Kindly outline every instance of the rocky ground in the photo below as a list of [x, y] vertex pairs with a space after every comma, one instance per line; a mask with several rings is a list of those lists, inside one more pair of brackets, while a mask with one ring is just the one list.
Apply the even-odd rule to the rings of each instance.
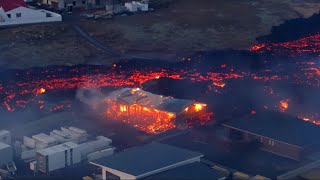
[[110, 60], [110, 56], [93, 46], [75, 32], [70, 23], [76, 23], [92, 36], [104, 44], [123, 52], [129, 51], [168, 52], [220, 49], [232, 48], [235, 49], [246, 49], [256, 43], [256, 37], [268, 34], [273, 26], [276, 26], [288, 20], [302, 17], [306, 18], [320, 11], [320, 3], [316, 0], [284, 0], [280, 1], [274, 0], [243, 0], [241, 1], [233, 0], [171, 0], [172, 2], [152, 12], [138, 14], [130, 16], [119, 16], [112, 19], [98, 20], [78, 18], [73, 22], [67, 21], [60, 23], [5, 28], [0, 30], [0, 67], [20, 68], [36, 66], [43, 66], [55, 64], [63, 65], [84, 64], [88, 63], [99, 64], [110, 64], [116, 60]]

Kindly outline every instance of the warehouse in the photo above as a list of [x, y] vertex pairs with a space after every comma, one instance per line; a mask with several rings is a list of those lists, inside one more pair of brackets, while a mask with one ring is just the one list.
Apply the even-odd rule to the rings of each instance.
[[[201, 153], [195, 152], [164, 144], [154, 142], [149, 144], [142, 146], [130, 148], [124, 151], [109, 157], [104, 158], [89, 162], [98, 167], [102, 169], [102, 179], [107, 179], [111, 177], [121, 179], [139, 179], [151, 177], [156, 175], [163, 176], [159, 173], [177, 174], [177, 177], [181, 176], [181, 172], [187, 169], [191, 170], [193, 166], [195, 171], [206, 171], [209, 169], [200, 165], [200, 158], [204, 156]], [[212, 179], [213, 174], [207, 173], [207, 175]], [[174, 169], [178, 171], [173, 172]], [[166, 177], [166, 174], [162, 175]]]
[[36, 156], [36, 170], [40, 171], [44, 173], [48, 173], [52, 171], [67, 167], [81, 162], [81, 156], [80, 152], [79, 145], [76, 144], [71, 142], [67, 142], [67, 143], [62, 144], [51, 147], [41, 150], [37, 151]]
[[313, 153], [320, 149], [320, 144], [318, 139], [320, 138], [320, 127], [314, 124], [282, 113], [276, 112], [267, 111], [248, 116], [243, 118], [237, 119], [233, 119], [224, 123], [223, 125], [226, 129], [228, 137], [234, 141], [251, 142], [255, 142], [260, 144], [261, 149], [271, 152], [275, 154], [296, 160], [302, 160], [304, 156]]
[[206, 104], [195, 102], [191, 100], [180, 99], [176, 99], [172, 97], [166, 97], [161, 95], [153, 94], [149, 92], [144, 91], [138, 88], [122, 88], [122, 89], [115, 91], [110, 95], [111, 97], [106, 100], [107, 109], [105, 114], [109, 117], [113, 119], [119, 119], [125, 122], [133, 125], [140, 130], [152, 133], [162, 132], [175, 127], [175, 123], [174, 120], [178, 118], [184, 119], [187, 118], [191, 118], [200, 114], [205, 111]]

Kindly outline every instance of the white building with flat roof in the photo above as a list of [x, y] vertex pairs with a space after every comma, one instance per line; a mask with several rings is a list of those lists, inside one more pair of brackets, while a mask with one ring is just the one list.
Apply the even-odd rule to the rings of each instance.
[[39, 134], [31, 136], [33, 137], [31, 138], [35, 140], [35, 145], [36, 149], [41, 149], [56, 145], [57, 143], [58, 145], [58, 143], [57, 139], [54, 138], [46, 134], [42, 133]]
[[36, 170], [46, 173], [56, 170], [64, 168], [81, 162], [81, 157], [80, 152], [79, 145], [72, 142], [69, 142], [62, 144], [51, 147], [37, 151], [36, 158]]

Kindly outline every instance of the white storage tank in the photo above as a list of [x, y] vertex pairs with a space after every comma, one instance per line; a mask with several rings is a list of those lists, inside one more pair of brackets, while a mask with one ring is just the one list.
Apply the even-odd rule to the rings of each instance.
[[7, 144], [0, 142], [0, 167], [7, 165], [5, 164], [8, 163], [13, 162], [13, 151], [11, 146]]

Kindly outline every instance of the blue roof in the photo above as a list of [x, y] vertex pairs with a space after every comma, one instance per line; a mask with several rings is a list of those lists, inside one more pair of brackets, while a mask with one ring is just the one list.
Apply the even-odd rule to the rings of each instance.
[[198, 162], [193, 163], [189, 164], [183, 166], [172, 169], [144, 178], [141, 179], [145, 180], [195, 180], [217, 180], [224, 177], [211, 168], [202, 163]]
[[139, 146], [128, 149], [124, 151], [108, 157], [92, 161], [91, 163], [117, 170], [131, 175], [137, 176], [169, 166], [175, 164], [198, 157], [204, 156], [200, 153], [187, 150], [165, 144], [157, 143], [154, 142], [143, 146]]

